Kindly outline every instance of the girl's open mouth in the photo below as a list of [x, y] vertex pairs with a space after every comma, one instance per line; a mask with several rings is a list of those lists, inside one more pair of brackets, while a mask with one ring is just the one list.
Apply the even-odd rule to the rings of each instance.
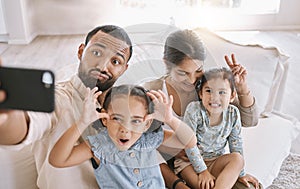
[[124, 144], [130, 140], [128, 139], [119, 139], [119, 142], [122, 144]]

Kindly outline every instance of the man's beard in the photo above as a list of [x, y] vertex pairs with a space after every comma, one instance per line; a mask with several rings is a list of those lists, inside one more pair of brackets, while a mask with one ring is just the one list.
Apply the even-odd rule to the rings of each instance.
[[99, 91], [105, 91], [112, 87], [116, 81], [115, 79], [109, 79], [104, 82], [102, 84], [100, 80], [97, 80], [96, 86], [97, 86]]
[[[85, 86], [90, 88], [92, 89], [97, 86], [98, 87], [98, 91], [105, 91], [112, 87], [116, 81], [116, 79], [113, 79], [110, 75], [108, 79], [103, 82], [102, 82], [98, 79], [96, 79], [83, 72], [79, 71], [78, 75], [80, 79], [81, 79]], [[109, 75], [104, 72], [100, 72], [103, 74], [107, 75]]]

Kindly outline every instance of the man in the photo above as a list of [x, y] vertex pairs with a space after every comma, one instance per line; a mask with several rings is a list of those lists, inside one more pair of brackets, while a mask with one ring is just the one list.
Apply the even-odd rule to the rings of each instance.
[[[94, 177], [93, 169], [90, 162], [86, 162], [81, 165], [63, 169], [58, 169], [51, 166], [48, 162], [48, 154], [57, 140], [67, 129], [71, 124], [77, 120], [80, 116], [87, 87], [93, 88], [97, 86], [99, 90], [104, 92], [112, 86], [128, 67], [128, 62], [132, 54], [132, 44], [127, 34], [123, 29], [116, 26], [108, 25], [95, 28], [89, 32], [86, 38], [85, 43], [80, 45], [78, 51], [78, 58], [80, 62], [78, 70], [78, 74], [73, 76], [70, 80], [56, 85], [55, 110], [52, 114], [17, 111], [1, 111], [0, 116], [0, 147], [1, 153], [9, 153], [8, 150], [21, 149], [30, 146], [34, 155], [35, 164], [37, 171], [37, 186], [42, 189], [47, 188], [51, 189], [80, 188], [98, 188], [96, 181]], [[4, 175], [6, 170], [1, 169], [0, 177]], [[0, 98], [4, 99], [6, 94], [0, 93]]]

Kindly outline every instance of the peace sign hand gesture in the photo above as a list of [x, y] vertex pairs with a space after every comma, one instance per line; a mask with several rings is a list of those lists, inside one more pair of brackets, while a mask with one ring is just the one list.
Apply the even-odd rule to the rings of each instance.
[[244, 94], [248, 92], [249, 91], [248, 88], [246, 80], [247, 74], [247, 70], [241, 65], [237, 63], [236, 59], [234, 54], [231, 54], [231, 61], [230, 59], [226, 54], [225, 57], [224, 57], [227, 64], [231, 70], [234, 76], [236, 88], [237, 88], [237, 92], [240, 93]]

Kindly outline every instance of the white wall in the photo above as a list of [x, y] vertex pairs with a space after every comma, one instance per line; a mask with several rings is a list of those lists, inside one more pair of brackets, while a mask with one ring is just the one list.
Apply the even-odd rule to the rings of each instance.
[[[299, 29], [300, 27], [300, 0], [281, 0], [281, 6], [278, 14], [256, 15], [257, 16], [250, 15], [232, 16], [230, 13], [221, 15], [218, 17], [210, 16], [199, 14], [199, 11], [174, 10], [161, 9], [157, 9], [149, 13], [143, 10], [134, 12], [135, 11], [121, 9], [118, 5], [119, 0], [59, 0], [35, 0], [35, 10], [37, 10], [37, 23], [40, 29], [39, 33], [45, 34], [76, 33], [84, 33], [94, 26], [103, 24], [104, 23], [114, 23], [122, 26], [126, 26], [140, 23], [151, 22], [158, 22], [166, 24], [169, 22], [170, 16], [174, 18], [177, 25], [181, 27], [199, 27], [199, 25], [204, 24], [208, 21], [212, 23], [217, 23], [214, 28], [221, 29], [289, 29], [292, 27]], [[217, 22], [221, 20], [223, 22]]]
[[0, 0], [0, 36], [2, 34], [6, 34], [7, 32], [6, 31], [6, 27], [4, 18], [4, 14], [3, 9], [1, 5], [2, 5], [2, 0]]
[[34, 9], [37, 13], [36, 22], [39, 28], [39, 34], [80, 34], [85, 33], [94, 27], [98, 25], [104, 24], [112, 21], [113, 16], [117, 13], [115, 8], [117, 0], [111, 0], [107, 1], [103, 0], [44, 0], [35, 0]]
[[10, 43], [29, 43], [36, 35], [45, 34], [74, 34], [85, 33], [95, 26], [109, 23], [124, 26], [149, 22], [164, 23], [169, 23], [171, 15], [175, 19], [175, 23], [180, 27], [198, 27], [207, 22], [214, 23], [216, 29], [293, 29], [300, 29], [300, 0], [281, 0], [280, 12], [276, 15], [272, 14], [255, 16], [251, 15], [235, 16], [225, 14], [218, 17], [199, 15], [199, 11], [189, 11], [177, 10], [176, 12], [171, 10], [167, 13], [166, 9], [157, 10], [153, 13], [147, 14], [143, 11], [136, 12], [132, 11], [124, 11], [118, 5], [119, 0], [27, 0], [4, 0], [3, 4], [4, 6], [5, 19]]
[[4, 0], [2, 3], [4, 16], [6, 25], [6, 29], [8, 34], [8, 43], [15, 44], [26, 44], [36, 37], [37, 33], [37, 28], [35, 27], [34, 18], [35, 16], [33, 0]]
[[265, 29], [279, 30], [284, 29], [299, 29], [300, 27], [300, 1], [296, 0], [281, 0], [281, 4], [279, 14], [260, 15], [256, 17], [250, 17], [248, 21], [252, 24], [250, 26], [255, 29], [255, 27], [257, 24], [260, 28]]
[[7, 41], [8, 35], [7, 33], [5, 19], [4, 14], [2, 6], [2, 1], [4, 0], [0, 0], [0, 42], [5, 41], [3, 42]]

